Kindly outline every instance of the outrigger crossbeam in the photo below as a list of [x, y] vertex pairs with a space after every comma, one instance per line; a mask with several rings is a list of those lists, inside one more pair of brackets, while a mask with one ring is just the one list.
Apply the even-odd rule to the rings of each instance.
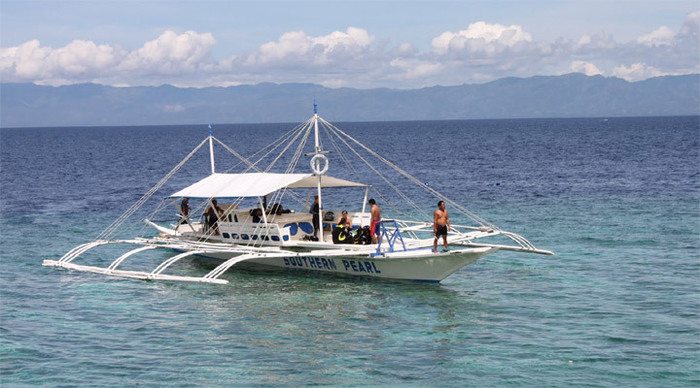
[[[206, 283], [227, 284], [228, 281], [218, 278], [235, 264], [248, 260], [260, 257], [263, 252], [251, 252], [256, 250], [265, 251], [271, 250], [252, 247], [248, 248], [232, 248], [221, 244], [205, 243], [175, 243], [164, 241], [160, 239], [135, 239], [133, 240], [99, 240], [77, 246], [58, 260], [44, 260], [42, 266], [59, 267], [84, 272], [89, 272], [112, 276], [148, 280], [168, 280]], [[222, 263], [206, 275], [202, 277], [183, 276], [163, 274], [165, 270], [176, 262], [187, 257], [212, 253], [224, 254], [229, 253], [236, 256]], [[76, 264], [71, 262], [89, 250], [108, 244], [134, 244], [143, 246], [124, 253], [116, 259], [107, 267], [102, 267]], [[138, 253], [155, 249], [178, 250], [189, 249], [184, 252], [169, 258], [161, 263], [151, 272], [122, 270], [117, 269], [126, 259]]]

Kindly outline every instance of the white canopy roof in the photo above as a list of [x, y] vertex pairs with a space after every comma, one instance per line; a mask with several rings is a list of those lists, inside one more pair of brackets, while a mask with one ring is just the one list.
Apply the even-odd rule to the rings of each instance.
[[[312, 188], [317, 186], [318, 177], [311, 174], [252, 173], [234, 174], [215, 173], [171, 195], [170, 197], [183, 197], [202, 198], [221, 197], [225, 198], [248, 197], [260, 197], [284, 188]], [[321, 187], [364, 187], [367, 185], [328, 176], [322, 176]]]

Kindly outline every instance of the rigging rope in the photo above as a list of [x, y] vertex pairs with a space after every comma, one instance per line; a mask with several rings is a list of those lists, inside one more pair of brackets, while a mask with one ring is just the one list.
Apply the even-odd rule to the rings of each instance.
[[470, 211], [465, 207], [446, 197], [442, 194], [425, 183], [419, 180], [410, 174], [368, 147], [358, 141], [346, 133], [325, 120], [319, 118], [324, 125], [328, 125], [348, 139], [362, 148], [373, 156], [381, 161], [418, 186], [429, 192], [438, 198], [443, 200], [471, 219], [483, 226], [487, 226], [494, 229], [498, 229], [497, 227]]
[[206, 142], [208, 137], [197, 146], [168, 173], [162, 178], [147, 192], [135, 203], [95, 238], [97, 240], [107, 239], [132, 215], [154, 194], [191, 158]]

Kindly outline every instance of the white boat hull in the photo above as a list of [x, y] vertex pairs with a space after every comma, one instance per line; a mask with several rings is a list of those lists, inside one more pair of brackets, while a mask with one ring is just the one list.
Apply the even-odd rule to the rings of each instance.
[[[485, 248], [471, 248], [434, 254], [428, 249], [423, 250], [427, 253], [416, 257], [414, 250], [412, 255], [401, 255], [397, 253], [388, 257], [376, 257], [345, 255], [330, 256], [326, 255], [315, 255], [309, 252], [299, 252], [298, 254], [281, 257], [264, 257], [251, 259], [239, 264], [234, 267], [253, 269], [264, 267], [282, 268], [293, 271], [317, 272], [345, 276], [358, 276], [389, 279], [435, 282], [441, 281], [461, 268], [471, 264], [481, 257], [493, 252], [498, 249]], [[225, 253], [215, 253], [211, 252], [199, 255], [223, 261], [230, 259], [233, 255]]]

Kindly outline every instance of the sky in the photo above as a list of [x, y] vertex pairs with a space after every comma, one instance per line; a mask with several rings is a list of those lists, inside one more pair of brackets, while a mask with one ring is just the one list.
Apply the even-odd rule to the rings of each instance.
[[528, 77], [536, 75], [559, 75], [573, 72], [622, 78], [631, 82], [664, 75], [700, 73], [700, 0], [630, 1], [540, 1], [532, 0], [510, 1], [203, 1], [64, 1], [0, 0], [0, 81], [60, 85], [90, 82], [115, 86], [159, 85], [164, 84], [186, 87], [227, 86], [265, 82], [286, 83], [313, 83], [331, 87], [375, 88], [384, 87], [404, 89], [486, 82], [505, 77]]

